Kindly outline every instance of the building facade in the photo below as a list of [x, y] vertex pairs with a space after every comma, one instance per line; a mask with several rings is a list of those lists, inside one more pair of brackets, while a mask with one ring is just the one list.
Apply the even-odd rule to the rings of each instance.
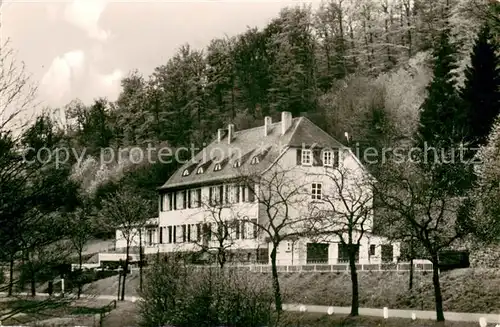
[[[368, 182], [370, 175], [352, 152], [305, 117], [293, 118], [290, 112], [282, 112], [281, 121], [273, 123], [271, 117], [265, 117], [263, 126], [239, 131], [230, 123], [226, 129], [219, 129], [215, 140], [178, 169], [159, 190], [159, 217], [148, 225], [141, 234], [145, 253], [197, 253], [196, 261], [207, 257], [207, 253], [225, 253], [228, 262], [268, 264], [273, 248], [273, 241], [279, 240], [276, 255], [278, 265], [335, 264], [348, 262], [346, 241], [353, 238], [358, 250], [357, 259], [359, 263], [371, 263], [396, 262], [399, 256], [399, 246], [373, 234], [372, 192]], [[117, 248], [125, 246], [118, 229], [116, 243]], [[140, 245], [136, 236], [133, 246]]]

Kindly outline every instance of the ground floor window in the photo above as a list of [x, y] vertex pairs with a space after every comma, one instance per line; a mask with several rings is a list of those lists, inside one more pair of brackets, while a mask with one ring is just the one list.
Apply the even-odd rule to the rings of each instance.
[[352, 246], [356, 252], [356, 262], [359, 262], [359, 245], [355, 244], [350, 245], [346, 244], [339, 243], [338, 246], [338, 262], [341, 263], [348, 263], [349, 261], [349, 246]]
[[392, 262], [393, 260], [393, 246], [390, 244], [386, 244], [388, 245], [382, 245], [381, 248], [381, 258], [383, 263]]
[[307, 262], [308, 264], [313, 263], [328, 263], [329, 249], [329, 244], [323, 243], [307, 243]]

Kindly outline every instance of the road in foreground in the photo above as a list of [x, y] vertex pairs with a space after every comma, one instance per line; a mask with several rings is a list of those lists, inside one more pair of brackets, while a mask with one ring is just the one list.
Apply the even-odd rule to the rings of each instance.
[[[282, 308], [286, 311], [298, 312], [303, 311], [314, 313], [326, 313], [348, 315], [350, 312], [350, 307], [325, 306], [301, 304], [284, 304]], [[488, 324], [499, 324], [500, 327], [500, 314], [492, 314], [449, 312], [444, 312], [445, 320], [461, 322], [478, 322], [481, 317], [485, 318]], [[414, 314], [416, 319], [433, 320], [437, 319], [435, 311], [413, 310], [408, 310], [388, 309], [388, 318], [405, 318], [412, 319], [412, 315]], [[364, 308], [359, 308], [359, 313], [361, 316], [384, 317], [384, 309]], [[82, 298], [93, 298], [103, 300], [114, 300], [118, 297], [114, 295], [104, 295], [82, 294]], [[125, 296], [125, 301], [134, 302], [140, 300], [140, 297], [130, 296]], [[37, 296], [48, 296], [48, 293], [37, 293]], [[0, 292], [0, 296], [5, 296], [8, 294]], [[24, 293], [19, 295], [25, 296], [27, 294]], [[68, 295], [66, 296], [74, 297], [74, 295]], [[58, 296], [60, 294], [54, 294], [54, 296]]]

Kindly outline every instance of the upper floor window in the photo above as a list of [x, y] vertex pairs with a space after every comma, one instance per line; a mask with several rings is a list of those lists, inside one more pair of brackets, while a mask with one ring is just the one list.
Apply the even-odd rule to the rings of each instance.
[[202, 174], [204, 171], [203, 167], [199, 167], [197, 171], [197, 174]]
[[221, 165], [222, 164], [219, 163], [215, 164], [214, 169], [214, 171], [220, 171], [221, 169]]
[[326, 166], [332, 167], [333, 165], [333, 155], [332, 151], [328, 150], [324, 150], [326, 151], [323, 151], [323, 165]]
[[256, 156], [252, 158], [251, 163], [253, 165], [258, 164], [260, 161], [258, 156]]
[[315, 200], [321, 200], [322, 198], [322, 184], [320, 183], [312, 183], [311, 196], [312, 199]]
[[196, 208], [201, 207], [201, 189], [197, 188], [199, 189], [194, 189], [190, 191], [190, 199], [189, 197], [190, 203], [190, 208]]
[[241, 166], [241, 162], [242, 161], [238, 160], [234, 162], [233, 165], [234, 168], [237, 168]]
[[188, 169], [185, 169], [182, 174], [182, 176], [188, 176], [190, 172], [189, 171]]
[[302, 149], [301, 154], [301, 164], [304, 165], [311, 165], [312, 163], [312, 151], [307, 149]]

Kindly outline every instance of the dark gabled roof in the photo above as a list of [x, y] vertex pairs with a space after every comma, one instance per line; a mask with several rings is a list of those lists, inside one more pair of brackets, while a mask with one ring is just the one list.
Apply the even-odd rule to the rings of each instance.
[[[220, 143], [216, 139], [175, 172], [160, 189], [176, 188], [192, 184], [200, 184], [209, 183], [262, 173], [276, 161], [286, 147], [314, 146], [320, 148], [338, 148], [344, 146], [305, 117], [292, 118], [292, 124], [285, 134], [281, 136], [281, 121], [271, 124], [268, 135], [264, 136], [264, 126], [234, 132], [233, 140], [228, 144], [227, 133]], [[204, 163], [199, 166], [188, 176], [182, 176], [183, 171], [194, 162]], [[214, 162], [221, 162], [221, 170], [215, 171], [208, 167]], [[256, 155], [260, 156], [257, 164], [251, 164], [251, 158]], [[238, 167], [233, 167], [233, 163], [238, 159], [242, 164]], [[204, 166], [204, 173], [200, 174], [196, 173], [200, 166]]]

